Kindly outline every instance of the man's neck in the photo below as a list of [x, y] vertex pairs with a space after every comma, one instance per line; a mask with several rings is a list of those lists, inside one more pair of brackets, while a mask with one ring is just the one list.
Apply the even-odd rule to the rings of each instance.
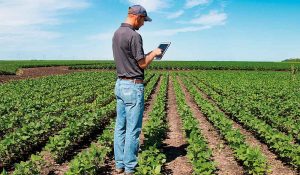
[[125, 23], [130, 24], [128, 25], [134, 26], [134, 21], [132, 19], [128, 18], [125, 20]]

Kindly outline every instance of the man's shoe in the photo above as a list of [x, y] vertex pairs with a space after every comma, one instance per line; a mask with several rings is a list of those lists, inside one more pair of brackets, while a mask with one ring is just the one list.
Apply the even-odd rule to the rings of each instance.
[[117, 174], [120, 174], [124, 172], [124, 169], [122, 169], [116, 168], [115, 170]]

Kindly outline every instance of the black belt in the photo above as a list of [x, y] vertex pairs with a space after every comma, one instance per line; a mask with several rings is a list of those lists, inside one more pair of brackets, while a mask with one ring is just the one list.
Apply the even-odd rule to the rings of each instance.
[[138, 79], [126, 77], [118, 77], [122, 80], [128, 80], [132, 81], [136, 84], [142, 84], [145, 82], [141, 79]]

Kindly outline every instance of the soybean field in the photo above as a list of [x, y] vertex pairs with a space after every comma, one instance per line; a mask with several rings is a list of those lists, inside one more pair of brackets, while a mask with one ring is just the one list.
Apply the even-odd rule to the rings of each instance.
[[[138, 165], [135, 174], [142, 175], [156, 175], [163, 174], [186, 175], [232, 174], [239, 175], [247, 174], [262, 175], [295, 175], [300, 173], [300, 76], [297, 72], [297, 66], [290, 72], [290, 65], [284, 69], [257, 69], [243, 70], [235, 68], [229, 69], [208, 70], [199, 68], [196, 63], [195, 68], [187, 67], [183, 69], [175, 66], [171, 69], [148, 70], [145, 74], [145, 108], [138, 161]], [[72, 67], [81, 70], [85, 67], [91, 71], [72, 72], [64, 75], [51, 75], [37, 78], [11, 81], [0, 84], [0, 167], [2, 174], [24, 175], [47, 174], [85, 175], [89, 174], [114, 174], [113, 145], [113, 135], [116, 116], [116, 102], [114, 92], [116, 74], [112, 67], [97, 69], [84, 65]]]

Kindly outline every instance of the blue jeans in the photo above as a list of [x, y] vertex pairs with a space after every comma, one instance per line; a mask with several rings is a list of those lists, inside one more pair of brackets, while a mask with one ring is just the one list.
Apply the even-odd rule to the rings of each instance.
[[125, 172], [134, 172], [134, 170], [137, 165], [138, 161], [137, 157], [139, 148], [139, 136], [141, 132], [142, 125], [142, 121], [144, 109], [144, 84], [136, 84], [130, 80], [124, 80], [118, 79], [116, 83], [115, 89], [115, 93], [117, 101], [117, 116], [114, 135], [114, 154], [115, 158], [116, 168], [121, 169], [125, 169]]

